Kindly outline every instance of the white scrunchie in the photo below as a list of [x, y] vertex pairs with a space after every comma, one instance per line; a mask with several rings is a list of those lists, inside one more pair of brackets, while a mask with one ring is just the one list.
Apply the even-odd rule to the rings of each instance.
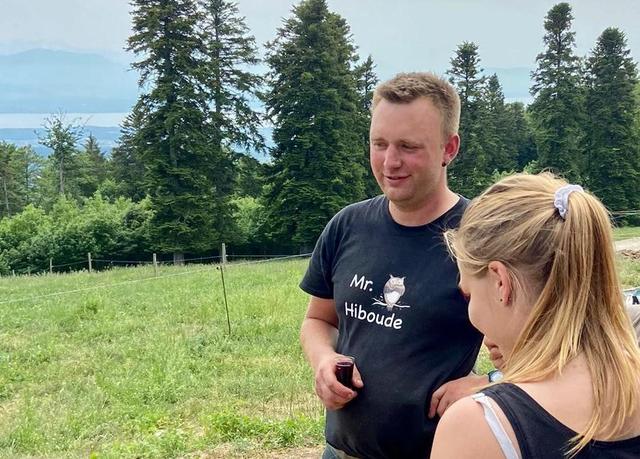
[[569, 195], [573, 192], [584, 192], [583, 188], [579, 185], [569, 184], [560, 188], [555, 192], [554, 199], [554, 205], [563, 219], [566, 219], [566, 215], [568, 211], [568, 201]]

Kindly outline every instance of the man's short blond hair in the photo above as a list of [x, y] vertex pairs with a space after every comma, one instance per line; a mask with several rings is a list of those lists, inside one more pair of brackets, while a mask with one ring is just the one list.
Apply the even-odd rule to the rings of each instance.
[[443, 121], [443, 133], [446, 137], [458, 133], [460, 116], [460, 98], [454, 87], [446, 80], [430, 72], [399, 73], [391, 79], [378, 85], [374, 91], [371, 110], [373, 111], [379, 102], [383, 99], [393, 103], [409, 103], [421, 97], [426, 97], [440, 110]]

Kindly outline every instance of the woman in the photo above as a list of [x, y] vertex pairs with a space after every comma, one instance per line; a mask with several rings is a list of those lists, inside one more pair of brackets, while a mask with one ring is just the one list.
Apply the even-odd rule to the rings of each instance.
[[449, 408], [439, 423], [431, 457], [435, 459], [454, 458], [640, 458], [640, 354], [625, 308], [616, 271], [611, 228], [606, 209], [594, 196], [545, 172], [539, 175], [516, 175], [501, 180], [473, 201], [463, 216], [460, 229], [446, 233], [447, 242], [460, 267], [460, 288], [469, 298], [469, 319], [504, 355], [503, 382], [484, 389], [482, 393], [460, 400]]

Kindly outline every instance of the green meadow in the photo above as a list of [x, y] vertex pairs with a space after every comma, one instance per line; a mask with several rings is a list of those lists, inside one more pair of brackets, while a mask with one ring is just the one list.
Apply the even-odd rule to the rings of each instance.
[[620, 227], [614, 229], [614, 238], [616, 241], [621, 240], [632, 238], [640, 237], [640, 227], [626, 226], [628, 227]]
[[[220, 271], [213, 266], [163, 267], [156, 279], [152, 268], [121, 268], [106, 272], [7, 278], [0, 279], [0, 457], [176, 457], [204, 453], [224, 446], [225, 455], [254, 456], [259, 452], [322, 444], [323, 410], [314, 397], [311, 371], [307, 368], [298, 343], [299, 324], [305, 311], [306, 296], [296, 287], [307, 260], [229, 266], [224, 270], [231, 331], [229, 335]], [[77, 291], [57, 296], [53, 293], [71, 290]]]
[[[192, 265], [181, 267], [161, 267], [156, 278], [152, 267], [120, 268], [98, 273], [83, 272], [68, 274], [0, 278], [0, 457], [90, 458], [257, 457], [301, 457], [300, 451], [318, 451], [323, 441], [323, 408], [314, 396], [312, 376], [298, 345], [298, 332], [307, 301], [297, 284], [308, 262], [305, 258], [286, 261], [228, 265], [224, 271], [229, 317], [227, 321], [220, 270], [211, 265]], [[620, 260], [625, 286], [640, 285], [640, 262]], [[483, 354], [477, 367], [485, 372], [490, 366]]]

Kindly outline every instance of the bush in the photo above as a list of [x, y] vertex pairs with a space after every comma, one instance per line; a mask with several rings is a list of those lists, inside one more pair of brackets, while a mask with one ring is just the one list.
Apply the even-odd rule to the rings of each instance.
[[136, 203], [124, 198], [118, 198], [112, 202], [106, 201], [98, 191], [94, 196], [85, 200], [81, 205], [75, 201], [61, 197], [54, 202], [48, 215], [43, 209], [29, 205], [22, 212], [12, 217], [0, 220], [0, 273], [14, 269], [19, 273], [43, 271], [49, 268], [49, 259], [53, 259], [54, 266], [85, 260], [89, 251], [96, 258], [123, 259], [149, 252], [149, 224], [152, 214], [147, 200]]

